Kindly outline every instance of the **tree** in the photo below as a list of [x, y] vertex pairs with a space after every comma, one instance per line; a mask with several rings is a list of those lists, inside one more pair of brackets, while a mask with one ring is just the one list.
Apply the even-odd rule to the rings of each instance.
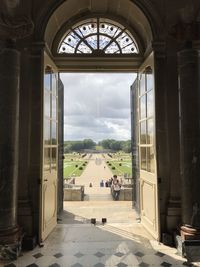
[[84, 149], [91, 149], [95, 147], [96, 145], [96, 144], [93, 140], [89, 139], [84, 139], [83, 142]]

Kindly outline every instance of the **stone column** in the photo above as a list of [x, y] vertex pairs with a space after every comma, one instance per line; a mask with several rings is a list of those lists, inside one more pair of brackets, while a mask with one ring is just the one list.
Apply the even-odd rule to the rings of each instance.
[[190, 48], [178, 52], [178, 63], [179, 85], [179, 89], [180, 135], [180, 153], [182, 193], [182, 223], [184, 225], [196, 228], [200, 227], [198, 218], [194, 217], [199, 211], [197, 206], [200, 204], [200, 196], [199, 192], [200, 184], [199, 178], [200, 164], [200, 125], [199, 121], [200, 117], [200, 76], [199, 72], [200, 68], [200, 51]]
[[19, 95], [20, 73], [20, 53], [15, 48], [16, 39], [23, 38], [31, 34], [33, 30], [33, 24], [29, 17], [25, 16], [16, 16], [14, 8], [12, 13], [7, 13], [5, 9], [0, 16], [0, 84], [1, 88], [0, 89], [0, 259], [12, 260], [17, 258], [21, 248], [21, 241], [22, 237], [20, 228], [17, 223], [17, 209], [18, 165], [18, 158], [19, 120]]
[[0, 83], [1, 87], [0, 92], [0, 125], [1, 123], [0, 132], [0, 258], [8, 259], [12, 259], [16, 258], [20, 249], [20, 245], [21, 237], [20, 230], [17, 224], [17, 189], [18, 167], [18, 142], [19, 120], [19, 70], [20, 55], [18, 51], [12, 48], [4, 48], [0, 53]]

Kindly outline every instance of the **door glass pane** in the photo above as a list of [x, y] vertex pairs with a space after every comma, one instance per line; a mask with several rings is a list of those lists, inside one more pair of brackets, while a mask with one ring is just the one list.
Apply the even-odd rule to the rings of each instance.
[[149, 119], [148, 121], [147, 119], [147, 143], [149, 144], [153, 144], [154, 133], [154, 129], [153, 125], [154, 127], [153, 119]]
[[50, 154], [50, 148], [44, 148], [44, 171], [48, 172], [49, 170], [50, 172], [50, 163], [51, 159]]
[[51, 116], [50, 111], [50, 105], [51, 107], [50, 102], [50, 94], [47, 90], [44, 95], [44, 116], [50, 118], [50, 114]]
[[153, 147], [147, 147], [147, 171], [153, 173], [155, 172], [155, 165], [154, 156], [154, 152]]
[[49, 145], [51, 144], [51, 140], [50, 127], [50, 120], [46, 119], [44, 121], [44, 141], [45, 145]]
[[57, 100], [56, 96], [52, 95], [52, 119], [56, 120], [57, 118], [57, 108], [56, 110], [57, 104]]
[[57, 169], [57, 148], [54, 148], [53, 146], [52, 151], [52, 157], [51, 168], [53, 169]]
[[143, 95], [140, 99], [140, 119], [142, 119], [146, 118], [146, 95]]
[[52, 145], [56, 145], [57, 143], [57, 139], [56, 141], [57, 137], [57, 123], [53, 121], [51, 122], [52, 128], [51, 126], [51, 131], [52, 137], [51, 135], [52, 141]]
[[140, 81], [140, 95], [144, 94], [146, 90], [145, 87], [145, 75], [143, 72], [140, 77], [141, 78]]
[[151, 68], [150, 67], [146, 69], [146, 73], [147, 87], [147, 91], [150, 90], [152, 90], [154, 85], [153, 82], [153, 73]]
[[146, 121], [144, 121], [140, 123], [140, 143], [142, 144], [146, 144]]
[[153, 113], [154, 107], [153, 94], [153, 90], [152, 90], [148, 92], [147, 95], [147, 117], [153, 116], [153, 115], [154, 111]]
[[50, 73], [46, 73], [44, 76], [44, 89], [50, 91], [51, 89], [51, 74]]
[[57, 95], [57, 75], [58, 74], [54, 73], [52, 75], [52, 93], [53, 95]]
[[140, 154], [141, 160], [141, 168], [142, 170], [146, 170], [147, 168], [146, 164], [147, 166], [146, 161], [146, 147], [142, 147], [140, 148], [140, 152], [141, 156]]

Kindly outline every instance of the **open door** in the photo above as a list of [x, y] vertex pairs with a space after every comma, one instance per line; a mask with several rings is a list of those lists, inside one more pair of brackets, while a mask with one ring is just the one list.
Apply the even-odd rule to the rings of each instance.
[[155, 129], [155, 94], [154, 71], [154, 57], [152, 53], [144, 62], [139, 70], [137, 79], [138, 91], [136, 95], [138, 100], [138, 110], [137, 114], [138, 124], [138, 139], [139, 161], [139, 192], [137, 192], [139, 200], [136, 199], [140, 206], [140, 210], [141, 222], [143, 225], [151, 234], [155, 239], [159, 239], [159, 227], [158, 204], [157, 175], [156, 156], [156, 150], [155, 146], [156, 142]]
[[131, 86], [130, 88], [131, 102], [131, 141], [132, 161], [132, 167], [133, 195], [133, 206], [137, 213], [140, 218], [140, 182], [139, 155], [139, 151], [138, 142], [139, 144], [138, 127], [139, 122], [138, 119], [138, 78], [136, 78], [134, 82]]
[[55, 66], [48, 56], [45, 53], [44, 62], [44, 78], [43, 101], [44, 105], [43, 110], [43, 168], [41, 188], [41, 196], [40, 219], [40, 242], [44, 241], [51, 231], [53, 230], [57, 223], [57, 189], [58, 163], [57, 159], [58, 155], [58, 74], [57, 70]]

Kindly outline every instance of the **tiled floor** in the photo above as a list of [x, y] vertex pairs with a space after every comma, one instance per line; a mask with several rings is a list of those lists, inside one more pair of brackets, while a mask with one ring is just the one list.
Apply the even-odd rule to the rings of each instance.
[[75, 225], [59, 225], [49, 237], [42, 248], [37, 247], [34, 251], [29, 252], [20, 257], [17, 261], [3, 265], [6, 267], [38, 267], [48, 267], [46, 266], [55, 267], [88, 267], [92, 266], [96, 267], [113, 266], [123, 267], [130, 266], [138, 266], [142, 267], [155, 266], [161, 266], [165, 267], [174, 266], [186, 266], [185, 260], [176, 254], [176, 250], [156, 243], [152, 243], [146, 238], [134, 234], [124, 229], [131, 226], [127, 225], [121, 228], [119, 224], [94, 225], [86, 224]]
[[[164, 246], [152, 239], [139, 222], [133, 219], [133, 211], [131, 208], [131, 203], [124, 202], [120, 203], [113, 202], [113, 209], [109, 203], [102, 208], [96, 203], [91, 204], [90, 209], [86, 209], [86, 206], [76, 203], [68, 204], [68, 213], [62, 224], [58, 224], [56, 228], [46, 240], [43, 247], [37, 247], [32, 251], [25, 253], [16, 261], [9, 263], [0, 264], [0, 266], [9, 267], [99, 267], [115, 267], [132, 267], [136, 266], [145, 267], [156, 267], [161, 266], [165, 267], [174, 266], [188, 266], [185, 259], [177, 255], [176, 249]], [[97, 220], [96, 226], [90, 224], [89, 217], [92, 215], [96, 216]], [[108, 222], [104, 225], [102, 225], [100, 218], [106, 212]], [[119, 209], [118, 220], [114, 220], [110, 214], [115, 214], [115, 209]], [[119, 223], [120, 218], [124, 220]]]

